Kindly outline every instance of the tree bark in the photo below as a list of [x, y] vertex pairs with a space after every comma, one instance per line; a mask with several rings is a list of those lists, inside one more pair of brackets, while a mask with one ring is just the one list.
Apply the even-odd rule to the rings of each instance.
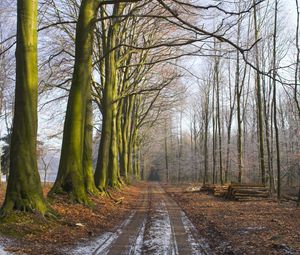
[[[241, 104], [241, 100], [243, 88], [243, 83], [241, 86], [240, 83], [240, 54], [238, 51], [236, 54], [236, 69], [235, 82], [235, 86], [237, 101], [237, 129], [238, 127], [237, 144], [238, 164], [238, 182], [241, 183], [242, 181], [243, 174], [244, 170], [243, 153], [243, 147], [242, 142], [243, 138], [242, 121]], [[240, 42], [241, 24], [238, 22], [237, 43], [238, 45]], [[240, 1], [239, 3], [239, 10], [240, 8]]]
[[281, 168], [280, 163], [281, 165], [280, 158], [280, 152], [279, 137], [279, 133], [277, 121], [277, 108], [276, 87], [276, 72], [277, 56], [276, 52], [277, 38], [277, 28], [278, 8], [278, 0], [275, 0], [275, 11], [273, 39], [273, 91], [273, 110], [274, 124], [275, 134], [276, 150], [277, 170], [277, 196], [279, 200], [281, 197]]
[[80, 11], [76, 31], [76, 40], [75, 45], [76, 49], [75, 56], [75, 63], [72, 81], [64, 126], [64, 130], [61, 155], [58, 173], [55, 183], [50, 192], [50, 195], [66, 192], [70, 197], [74, 201], [85, 204], [89, 202], [87, 196], [83, 171], [83, 159], [84, 137], [85, 123], [88, 91], [90, 87], [92, 67], [93, 39], [94, 20], [96, 18], [99, 2], [95, 1], [83, 0], [80, 7]]
[[177, 182], [180, 183], [182, 179], [182, 171], [181, 167], [182, 153], [183, 146], [182, 141], [183, 143], [182, 136], [182, 121], [183, 109], [180, 109], [180, 113], [179, 128], [178, 146], [178, 167], [177, 178]]
[[[116, 107], [114, 104], [114, 100], [116, 96], [117, 76], [117, 66], [115, 45], [117, 45], [117, 34], [119, 30], [119, 19], [114, 19], [112, 24], [109, 26], [107, 35], [106, 46], [104, 49], [105, 63], [105, 82], [102, 101], [103, 103], [103, 114], [102, 131], [99, 150], [97, 163], [94, 178], [96, 186], [102, 191], [109, 185], [114, 185], [117, 171], [116, 167], [116, 160], [118, 160], [117, 154], [116, 135], [117, 130], [116, 125]], [[113, 16], [118, 16], [122, 8], [120, 3], [114, 4]], [[109, 166], [113, 167], [110, 170]], [[111, 162], [112, 159], [115, 162]]]
[[204, 173], [203, 184], [206, 184], [208, 181], [208, 162], [209, 158], [208, 151], [208, 141], [209, 123], [209, 89], [208, 89], [205, 94], [205, 107], [204, 112], [205, 118], [204, 116], [205, 121], [204, 126], [205, 124], [204, 133]]
[[216, 132], [217, 134], [216, 130], [217, 130], [215, 118], [215, 84], [213, 84], [212, 99], [212, 117], [213, 127], [212, 132], [213, 130], [212, 137], [212, 161], [213, 167], [212, 165], [213, 171], [212, 175], [213, 173], [212, 180], [213, 184], [215, 184], [216, 180]]
[[[265, 170], [264, 149], [264, 144], [263, 117], [262, 101], [261, 96], [261, 86], [260, 75], [258, 71], [256, 71], [256, 87], [257, 107], [257, 113], [258, 119], [257, 117], [258, 125], [258, 130], [259, 150], [259, 157], [260, 165], [261, 177], [262, 185], [266, 183], [265, 174]], [[254, 15], [255, 39], [257, 42], [258, 38], [258, 34], [257, 15], [257, 10], [256, 5], [254, 5]], [[257, 43], [255, 47], [256, 51], [256, 66], [258, 69], [260, 65], [259, 62], [259, 56]], [[253, 3], [255, 4], [255, 0]]]
[[298, 112], [298, 115], [300, 119], [300, 104], [298, 99], [299, 73], [300, 52], [299, 37], [300, 18], [299, 5], [299, 4], [298, 0], [295, 0], [296, 6], [297, 19], [296, 32], [296, 45], [297, 51], [296, 58], [295, 77], [295, 83], [294, 94], [294, 98]]
[[95, 185], [93, 175], [93, 107], [91, 95], [90, 90], [89, 90], [87, 98], [86, 114], [85, 123], [84, 138], [83, 159], [83, 174], [85, 183], [85, 187], [88, 194], [93, 195], [97, 194], [98, 190]]
[[165, 118], [164, 132], [165, 130], [164, 135], [164, 144], [165, 160], [166, 176], [166, 182], [169, 182], [169, 166], [168, 145], [168, 141], [167, 134], [168, 136], [167, 127], [167, 121]]
[[10, 152], [10, 169], [5, 200], [1, 210], [1, 215], [7, 215], [12, 210], [33, 211], [38, 212], [44, 215], [49, 212], [49, 208], [43, 196], [40, 178], [37, 166], [37, 123], [38, 79], [37, 46], [37, 16], [38, 0], [18, 0], [17, 5], [17, 36], [16, 59], [16, 85], [14, 113]]
[[229, 171], [231, 163], [230, 164], [231, 138], [231, 132], [232, 122], [234, 114], [235, 103], [236, 99], [236, 87], [234, 92], [233, 99], [232, 97], [232, 93], [231, 91], [232, 89], [230, 73], [231, 68], [230, 67], [231, 63], [229, 62], [228, 74], [229, 80], [229, 91], [230, 101], [229, 99], [230, 109], [228, 122], [227, 131], [227, 144], [226, 159], [225, 178], [225, 183], [227, 183], [229, 178]]
[[220, 182], [223, 186], [224, 179], [223, 178], [223, 173], [222, 146], [222, 141], [221, 126], [220, 107], [220, 87], [219, 68], [220, 60], [217, 56], [216, 58], [215, 61], [215, 74], [216, 92], [216, 104], [217, 110], [216, 108], [217, 120], [217, 124], [218, 128], [217, 129], [218, 137], [219, 155], [219, 168], [220, 178]]

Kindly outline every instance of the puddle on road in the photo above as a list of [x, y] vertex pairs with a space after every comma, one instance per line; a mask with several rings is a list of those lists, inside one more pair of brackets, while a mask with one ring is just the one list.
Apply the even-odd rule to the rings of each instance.
[[[175, 232], [172, 226], [168, 208], [164, 200], [163, 199], [154, 203], [152, 208], [153, 210], [141, 223], [136, 235], [131, 237], [129, 242], [130, 248], [129, 254], [139, 255], [143, 254], [145, 255], [149, 254], [154, 255], [178, 255], [178, 249], [176, 241]], [[65, 250], [65, 254], [74, 255], [88, 254], [99, 255], [106, 255], [113, 246], [120, 235], [124, 231], [124, 228], [132, 222], [135, 212], [134, 212], [114, 231], [105, 233], [99, 237], [85, 243], [81, 243], [76, 247], [71, 250]], [[195, 227], [185, 214], [185, 213], [178, 208], [180, 211], [180, 217], [186, 233], [187, 234], [188, 242], [191, 246], [192, 251], [191, 255], [199, 255], [212, 254], [209, 246], [205, 239], [199, 237]]]
[[176, 245], [174, 242], [175, 240], [172, 233], [172, 229], [170, 220], [168, 212], [166, 206], [164, 202], [160, 202], [157, 207], [155, 211], [154, 215], [151, 216], [150, 221], [149, 227], [146, 231], [144, 239], [143, 254], [161, 255], [164, 254], [176, 254]]
[[142, 254], [143, 245], [144, 237], [145, 227], [146, 223], [146, 219], [145, 219], [139, 231], [138, 230], [138, 234], [135, 241], [134, 239], [131, 243], [133, 243], [133, 244], [130, 249], [129, 254], [133, 254], [138, 255]]

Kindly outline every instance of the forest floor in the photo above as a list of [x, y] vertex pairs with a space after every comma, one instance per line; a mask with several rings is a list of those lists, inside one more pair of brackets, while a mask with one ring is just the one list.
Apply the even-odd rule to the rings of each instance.
[[[140, 183], [122, 188], [122, 190], [113, 190], [109, 192], [113, 198], [122, 198], [122, 203], [117, 203], [107, 196], [92, 197], [93, 207], [87, 207], [82, 205], [67, 203], [64, 198], [58, 199], [52, 202], [51, 206], [57, 211], [60, 216], [58, 220], [47, 220], [37, 215], [30, 216], [24, 213], [14, 213], [5, 221], [0, 222], [0, 255], [7, 254], [30, 254], [34, 255], [51, 254], [65, 254], [61, 252], [66, 247], [74, 245], [80, 241], [86, 240], [99, 235], [112, 229], [126, 219], [138, 202], [143, 184]], [[4, 199], [5, 189], [4, 185], [0, 186], [0, 205]], [[44, 194], [48, 193], [50, 186], [44, 187]]]
[[300, 207], [297, 208], [295, 202], [285, 202], [279, 203], [275, 201], [253, 201], [245, 202], [229, 201], [222, 198], [214, 197], [206, 193], [194, 192], [187, 192], [189, 186], [183, 186], [177, 187], [165, 185], [164, 188], [167, 192], [180, 206], [197, 229], [200, 235], [207, 240], [210, 247], [214, 252], [214, 254], [257, 254], [261, 255], [270, 254], [300, 254]]
[[[53, 208], [62, 216], [58, 221], [44, 219], [36, 215], [32, 216], [22, 213], [15, 213], [10, 219], [17, 219], [17, 223], [5, 222], [0, 223], [0, 255], [9, 254], [71, 254], [75, 255], [104, 254], [116, 255], [125, 254], [181, 254], [185, 255], [220, 254], [262, 254], [300, 254], [300, 209], [296, 207], [295, 203], [268, 201], [236, 202], [214, 197], [205, 193], [193, 192], [187, 192], [188, 185], [160, 185], [156, 183], [140, 183], [118, 190], [111, 191], [112, 196], [116, 198], [123, 197], [122, 203], [116, 203], [110, 198], [105, 196], [93, 199], [94, 206], [90, 208], [80, 205], [68, 204], [62, 198], [52, 203]], [[3, 199], [4, 188], [3, 185], [0, 189], [0, 203]], [[49, 189], [48, 185], [45, 189], [45, 194]]]

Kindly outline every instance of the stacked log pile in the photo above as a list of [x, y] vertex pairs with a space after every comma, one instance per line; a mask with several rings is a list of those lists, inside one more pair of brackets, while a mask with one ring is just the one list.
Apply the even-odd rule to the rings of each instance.
[[224, 185], [210, 184], [206, 184], [202, 186], [200, 190], [202, 192], [207, 192], [209, 194], [213, 194], [215, 196], [219, 197], [223, 197], [227, 195], [229, 185]]
[[263, 185], [259, 184], [240, 184], [222, 185], [210, 184], [206, 184], [201, 187], [200, 192], [207, 192], [208, 194], [212, 194], [217, 197], [223, 197], [232, 200], [241, 201], [245, 201], [262, 200], [267, 199], [270, 197], [270, 193], [268, 188]]
[[239, 201], [244, 201], [261, 200], [266, 199], [270, 197], [270, 193], [268, 188], [262, 185], [258, 184], [231, 184], [228, 189], [228, 194], [227, 192], [226, 198]]
[[213, 191], [213, 195], [217, 197], [223, 197], [227, 196], [229, 187], [229, 185], [215, 185]]

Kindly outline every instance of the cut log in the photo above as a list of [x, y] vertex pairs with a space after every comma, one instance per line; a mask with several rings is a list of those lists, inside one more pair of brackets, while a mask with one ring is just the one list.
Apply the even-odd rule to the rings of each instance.
[[233, 200], [244, 201], [259, 200], [266, 199], [270, 197], [270, 193], [268, 188], [260, 184], [233, 184], [229, 186], [228, 191], [226, 198]]
[[228, 191], [229, 185], [215, 185], [213, 192], [213, 195], [219, 197], [225, 197], [227, 195]]

